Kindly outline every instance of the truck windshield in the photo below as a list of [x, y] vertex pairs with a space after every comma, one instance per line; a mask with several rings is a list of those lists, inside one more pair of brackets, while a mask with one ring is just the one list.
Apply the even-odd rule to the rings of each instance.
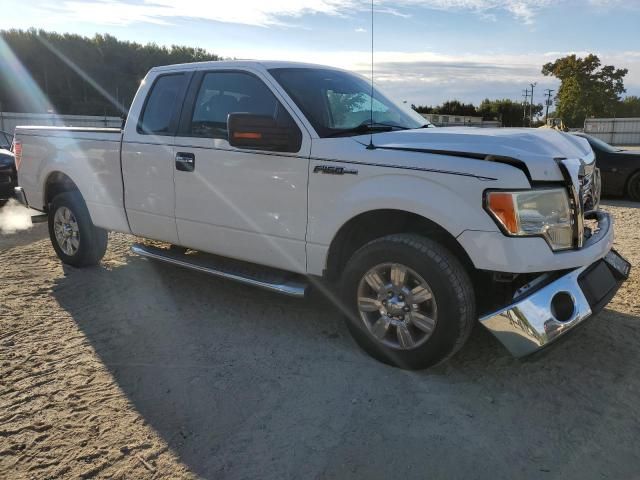
[[[421, 128], [428, 122], [415, 112], [402, 109], [374, 88], [373, 103], [371, 97], [371, 84], [363, 78], [343, 71], [319, 68], [278, 68], [269, 70], [270, 72], [308, 119], [320, 137], [362, 134], [364, 130], [360, 130], [356, 127], [370, 124], [407, 129]], [[373, 119], [371, 114], [373, 109]]]

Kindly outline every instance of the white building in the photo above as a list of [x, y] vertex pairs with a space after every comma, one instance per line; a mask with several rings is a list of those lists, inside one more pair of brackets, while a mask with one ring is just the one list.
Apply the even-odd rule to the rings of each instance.
[[485, 120], [481, 117], [477, 116], [467, 116], [444, 114], [424, 114], [423, 112], [422, 116], [435, 126], [443, 127], [450, 126], [463, 126], [487, 128], [488, 127], [502, 127], [501, 122], [497, 121], [491, 121]]

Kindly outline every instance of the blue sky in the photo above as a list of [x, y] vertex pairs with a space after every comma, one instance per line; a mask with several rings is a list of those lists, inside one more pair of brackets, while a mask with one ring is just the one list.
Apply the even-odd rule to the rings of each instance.
[[[542, 89], [556, 87], [555, 81], [539, 75], [542, 64], [568, 53], [597, 53], [604, 62], [631, 70], [625, 82], [629, 94], [640, 95], [640, 0], [375, 0], [375, 67], [377, 84], [397, 99], [419, 104], [434, 104], [453, 98], [477, 103], [486, 97], [520, 99], [523, 90], [530, 82], [538, 82], [536, 100], [542, 102]], [[357, 0], [180, 0], [86, 0], [3, 0], [2, 28], [35, 28], [88, 35], [107, 33], [132, 41], [198, 46], [227, 57], [308, 61], [333, 65], [368, 74], [370, 58], [370, 2]]]

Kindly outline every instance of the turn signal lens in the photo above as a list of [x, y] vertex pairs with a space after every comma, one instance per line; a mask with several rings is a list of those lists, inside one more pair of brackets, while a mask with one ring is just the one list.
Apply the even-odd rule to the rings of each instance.
[[234, 138], [237, 139], [247, 139], [258, 140], [262, 139], [262, 134], [260, 133], [248, 132], [234, 132]]
[[500, 222], [509, 233], [515, 234], [519, 231], [518, 218], [514, 202], [514, 197], [512, 193], [492, 192], [488, 196], [488, 208]]

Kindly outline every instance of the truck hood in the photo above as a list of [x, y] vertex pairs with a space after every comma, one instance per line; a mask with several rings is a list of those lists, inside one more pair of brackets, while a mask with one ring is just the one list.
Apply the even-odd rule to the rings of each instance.
[[[550, 129], [531, 129], [497, 128], [490, 129], [467, 127], [446, 127], [387, 132], [374, 135], [373, 142], [376, 147], [393, 150], [423, 151], [425, 153], [447, 154], [477, 158], [481, 161], [500, 161], [506, 163], [515, 160], [517, 164], [526, 168], [531, 179], [538, 181], [558, 181], [563, 179], [562, 174], [557, 164], [557, 159], [581, 159], [586, 165], [595, 162], [595, 157], [591, 148], [585, 139]], [[362, 142], [364, 137], [358, 137], [358, 141]]]

